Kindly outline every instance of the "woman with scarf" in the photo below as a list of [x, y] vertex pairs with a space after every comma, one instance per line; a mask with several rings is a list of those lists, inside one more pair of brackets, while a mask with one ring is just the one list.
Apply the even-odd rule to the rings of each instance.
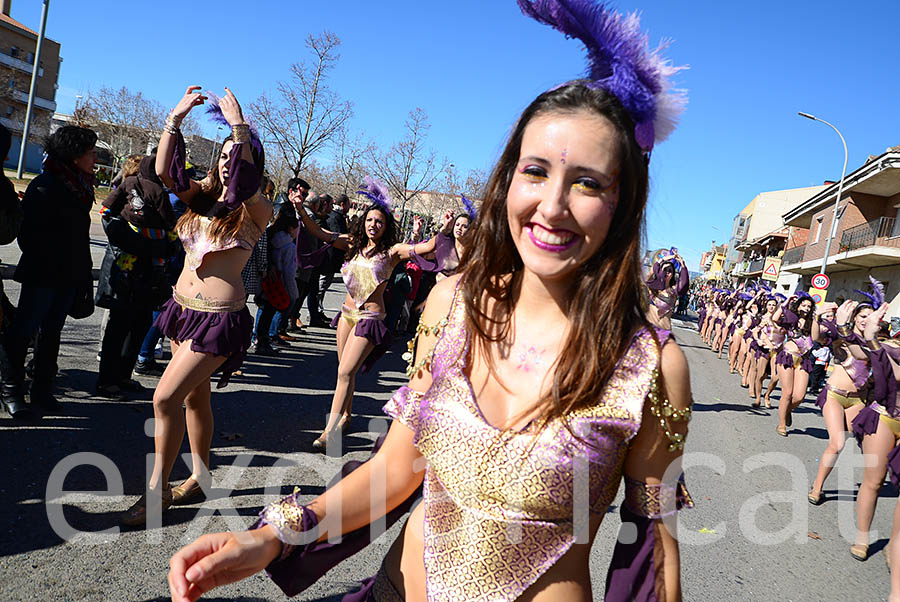
[[30, 393], [31, 408], [51, 412], [59, 411], [62, 407], [53, 395], [53, 383], [56, 372], [61, 330], [78, 294], [93, 287], [89, 231], [91, 209], [94, 203], [94, 174], [96, 134], [91, 130], [76, 126], [63, 126], [50, 135], [45, 144], [46, 157], [41, 174], [30, 182], [22, 202], [24, 217], [17, 241], [22, 252], [13, 278], [22, 284], [16, 315], [5, 333], [4, 345], [9, 359], [9, 372], [2, 387], [2, 398], [7, 407], [25, 408], [24, 389], [26, 349], [34, 336], [38, 334], [34, 352], [34, 370]]

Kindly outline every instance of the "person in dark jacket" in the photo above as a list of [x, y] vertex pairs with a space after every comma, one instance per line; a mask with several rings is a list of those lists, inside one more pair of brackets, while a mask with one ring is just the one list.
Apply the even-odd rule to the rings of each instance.
[[22, 253], [14, 275], [15, 280], [22, 284], [15, 318], [5, 334], [3, 342], [9, 359], [9, 371], [2, 386], [2, 398], [5, 405], [24, 405], [25, 358], [28, 343], [37, 332], [38, 336], [35, 347], [33, 380], [30, 391], [30, 404], [46, 411], [58, 411], [61, 405], [53, 396], [53, 381], [56, 373], [61, 331], [79, 289], [92, 282], [89, 228], [91, 207], [94, 203], [94, 175], [96, 134], [89, 129], [76, 126], [63, 126], [52, 134], [45, 143], [46, 157], [42, 172], [28, 184], [22, 203], [25, 217], [17, 240]]
[[[323, 267], [323, 271], [318, 294], [318, 308], [322, 311], [325, 294], [333, 281], [336, 272], [340, 270], [344, 262], [345, 252], [333, 247], [328, 250], [328, 257]], [[325, 228], [330, 231], [344, 234], [349, 232], [347, 216], [350, 206], [350, 200], [346, 194], [340, 194], [332, 210], [327, 216]]]
[[[18, 195], [12, 182], [6, 177], [4, 172], [0, 169], [0, 245], [10, 244], [15, 240], [19, 232], [24, 216]], [[4, 292], [2, 278], [0, 276], [0, 338], [11, 322], [14, 314], [14, 308]], [[8, 129], [0, 124], [0, 155], [5, 159], [8, 155], [11, 144], [11, 135]], [[11, 401], [5, 407], [10, 416], [14, 418], [24, 418], [28, 413], [28, 407], [23, 403]], [[0, 343], [0, 375], [4, 379], [9, 370], [9, 366], [5, 351]]]
[[175, 216], [169, 197], [155, 170], [156, 155], [143, 157], [137, 174], [129, 176], [104, 200], [101, 214], [109, 242], [102, 265], [96, 298], [97, 306], [109, 309], [110, 313], [103, 339], [97, 386], [97, 396], [113, 399], [124, 399], [124, 392], [139, 392], [144, 388], [131, 377], [142, 343], [151, 325], [153, 311], [169, 297], [171, 289], [165, 261], [173, 253], [177, 238], [174, 234]]

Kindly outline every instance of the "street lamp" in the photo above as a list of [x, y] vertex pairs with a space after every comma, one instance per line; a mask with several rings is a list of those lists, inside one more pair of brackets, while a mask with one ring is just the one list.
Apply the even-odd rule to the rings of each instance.
[[832, 222], [827, 239], [826, 246], [822, 261], [820, 273], [824, 274], [826, 270], [827, 262], [833, 237], [836, 231], [838, 218], [837, 218], [845, 177], [848, 158], [847, 148], [845, 140], [840, 131], [832, 124], [824, 120], [807, 113], [802, 112], [798, 112], [799, 115], [808, 119], [821, 122], [832, 128], [840, 137], [843, 145], [844, 153], [844, 159], [843, 168], [833, 212]]
[[216, 152], [218, 144], [219, 133], [223, 126], [219, 125], [217, 128], [213, 147], [212, 148], [209, 165], [209, 169], [212, 170], [213, 168]]

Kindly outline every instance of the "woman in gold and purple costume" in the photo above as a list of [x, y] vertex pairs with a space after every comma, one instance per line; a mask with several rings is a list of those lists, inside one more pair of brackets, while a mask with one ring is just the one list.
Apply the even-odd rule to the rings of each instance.
[[[304, 210], [299, 212], [305, 226], [313, 236], [329, 242], [335, 247], [348, 252], [341, 273], [348, 292], [340, 313], [333, 319], [332, 326], [337, 328], [338, 375], [331, 407], [323, 434], [312, 442], [313, 448], [323, 450], [327, 447], [329, 439], [343, 432], [349, 426], [356, 375], [360, 370], [368, 371], [390, 346], [391, 334], [384, 322], [386, 315], [383, 294], [394, 267], [402, 260], [408, 260], [415, 252], [416, 245], [397, 244], [397, 228], [391, 209], [387, 190], [383, 184], [372, 178], [367, 178], [365, 187], [357, 192], [372, 201], [348, 234], [340, 234], [321, 229]], [[315, 251], [320, 254], [327, 246]]]
[[[679, 552], [672, 519], [680, 506], [692, 505], [681, 478], [680, 462], [691, 404], [687, 362], [669, 332], [652, 327], [642, 310], [641, 240], [648, 192], [648, 157], [653, 144], [667, 133], [664, 126], [636, 109], [633, 97], [596, 64], [591, 79], [574, 80], [542, 94], [524, 110], [492, 174], [460, 273], [438, 283], [427, 300], [409, 384], [400, 388], [384, 408], [394, 420], [377, 453], [305, 506], [297, 493], [267, 506], [251, 531], [205, 535], [176, 554], [171, 560], [170, 585], [175, 601], [194, 600], [213, 587], [266, 570], [289, 596], [305, 589], [328, 568], [368, 543], [372, 523], [389, 524], [409, 507], [421, 486], [423, 502], [415, 506], [377, 574], [344, 600], [587, 601], [594, 599], [589, 563], [591, 545], [623, 479], [626, 487], [621, 513], [626, 534], [618, 540], [606, 578], [606, 600], [680, 601]], [[571, 32], [557, 17], [597, 24], [604, 36], [618, 31], [616, 50], [629, 49], [643, 61], [654, 59], [634, 20], [608, 13], [595, 4], [554, 3], [519, 1], [524, 12]], [[661, 62], [645, 73], [672, 72]], [[654, 78], [655, 91], [669, 88]], [[636, 67], [627, 60], [616, 69]]]

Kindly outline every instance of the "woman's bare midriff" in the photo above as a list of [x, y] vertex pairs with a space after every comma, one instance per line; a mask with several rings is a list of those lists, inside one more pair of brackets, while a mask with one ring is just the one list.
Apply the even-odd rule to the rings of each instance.
[[837, 388], [852, 392], [858, 390], [846, 370], [840, 365], [835, 363], [831, 374], [828, 379], [827, 384]]
[[799, 348], [793, 340], [789, 340], [784, 343], [784, 348], [786, 352], [792, 355], [802, 355]]
[[241, 301], [245, 299], [246, 295], [241, 276], [241, 272], [249, 257], [251, 251], [241, 248], [233, 248], [220, 251], [210, 252], [205, 255], [201, 264], [196, 271], [191, 270], [186, 264], [175, 286], [175, 290], [184, 297], [193, 298], [213, 299], [224, 302]]
[[[568, 602], [589, 602], [593, 600], [589, 566], [589, 557], [594, 538], [604, 515], [593, 514], [591, 518], [590, 529], [591, 535], [589, 544], [575, 544], [516, 600], [520, 602], [555, 602], [562, 599]], [[386, 555], [384, 566], [387, 576], [407, 602], [427, 602], [425, 582], [423, 524], [424, 516], [424, 504], [420, 503], [414, 508], [401, 532]]]
[[[369, 297], [367, 301], [362, 306], [356, 309], [370, 311], [377, 313], [383, 313], [386, 311], [384, 305], [383, 294], [388, 282], [383, 282]], [[349, 293], [345, 296], [344, 304], [348, 307], [353, 308], [357, 306]]]

